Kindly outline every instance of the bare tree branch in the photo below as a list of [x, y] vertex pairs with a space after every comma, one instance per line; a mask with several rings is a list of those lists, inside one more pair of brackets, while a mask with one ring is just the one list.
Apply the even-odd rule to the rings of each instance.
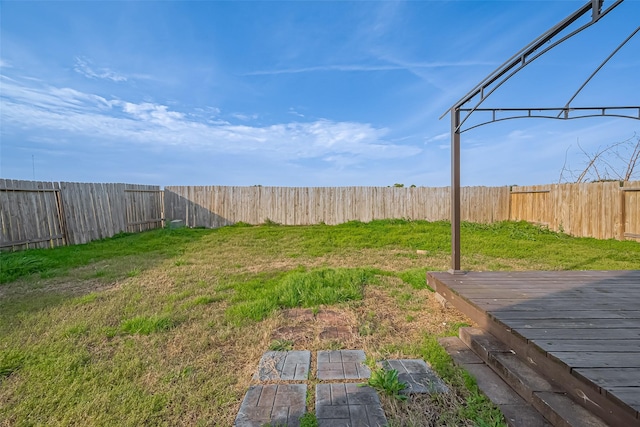
[[624, 181], [630, 181], [633, 175], [633, 173], [637, 165], [640, 158], [640, 137], [636, 137], [636, 142], [635, 144], [627, 165], [627, 169], [624, 176]]
[[558, 183], [562, 183], [564, 178], [565, 183], [569, 181], [564, 177], [565, 172], [569, 173], [573, 179], [573, 172], [568, 169], [567, 162], [569, 149], [571, 148], [571, 144], [565, 152], [564, 162], [561, 170]]
[[591, 181], [603, 181], [614, 180], [629, 181], [637, 176], [640, 165], [640, 137], [635, 134], [633, 136], [623, 141], [615, 142], [603, 147], [598, 147], [596, 151], [592, 153], [587, 152], [578, 142], [577, 145], [585, 160], [585, 167], [578, 173], [570, 169], [567, 165], [568, 153], [570, 146], [565, 153], [565, 160], [560, 175], [560, 181], [564, 180], [569, 183], [568, 175], [577, 183], [581, 183]]

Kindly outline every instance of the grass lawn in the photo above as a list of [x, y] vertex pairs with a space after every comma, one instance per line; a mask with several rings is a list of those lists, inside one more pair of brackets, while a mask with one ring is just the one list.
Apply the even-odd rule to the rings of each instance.
[[[230, 427], [262, 353], [270, 348], [319, 349], [363, 348], [373, 361], [388, 357], [419, 357], [429, 361], [451, 386], [451, 393], [433, 397], [418, 397], [402, 402], [384, 397], [383, 404], [391, 425], [502, 426], [501, 414], [479, 393], [471, 378], [455, 367], [435, 339], [440, 336], [456, 334], [459, 327], [470, 322], [455, 311], [441, 308], [425, 284], [425, 271], [449, 268], [449, 223], [391, 220], [365, 223], [287, 227], [272, 224], [255, 227], [240, 225], [213, 230], [195, 229], [159, 230], [63, 248], [0, 254], [0, 426], [11, 425], [218, 425]], [[462, 265], [464, 269], [481, 270], [640, 269], [640, 243], [573, 238], [521, 223], [505, 222], [492, 225], [462, 224]], [[338, 338], [326, 332], [336, 326], [348, 326]]]

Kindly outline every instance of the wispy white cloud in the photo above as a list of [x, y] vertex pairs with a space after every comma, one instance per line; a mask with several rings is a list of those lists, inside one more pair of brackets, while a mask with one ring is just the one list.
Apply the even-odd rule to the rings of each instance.
[[0, 68], [10, 68], [11, 66], [7, 61], [0, 59]]
[[258, 114], [250, 114], [236, 113], [232, 113], [230, 116], [239, 120], [244, 121], [256, 120], [258, 118]]
[[88, 94], [69, 88], [60, 88], [44, 85], [40, 80], [34, 79], [22, 79], [19, 81], [3, 75], [0, 79], [2, 82], [2, 91], [1, 96], [18, 104], [30, 106], [37, 109], [66, 110], [78, 109], [86, 110], [87, 108], [96, 109], [107, 109], [111, 107], [111, 102], [102, 97], [92, 94]]
[[447, 139], [450, 137], [450, 133], [440, 133], [440, 134], [430, 137], [426, 138], [426, 139], [425, 143], [429, 143], [433, 142], [442, 141]]
[[305, 115], [297, 111], [293, 108], [290, 108], [289, 110], [289, 114], [299, 117], [304, 118], [305, 116]]
[[345, 165], [344, 158], [361, 159], [401, 158], [417, 154], [422, 150], [412, 146], [394, 144], [384, 139], [389, 130], [364, 123], [323, 120], [283, 123], [266, 126], [236, 125], [221, 121], [202, 120], [189, 112], [181, 112], [162, 104], [147, 102], [138, 103], [117, 99], [110, 99], [68, 88], [61, 88], [4, 78], [1, 99], [4, 126], [33, 131], [46, 131], [50, 134], [57, 134], [66, 139], [89, 140], [111, 143], [136, 144], [158, 147], [178, 146], [182, 148], [233, 154], [257, 153], [286, 160], [313, 158], [334, 159]]
[[244, 73], [245, 76], [269, 75], [292, 74], [322, 72], [359, 72], [382, 71], [390, 71], [403, 69], [401, 67], [390, 65], [374, 65], [370, 66], [366, 65], [328, 65], [324, 66], [303, 67], [295, 68], [287, 68], [268, 70], [261, 70]]
[[331, 65], [326, 65], [307, 67], [297, 67], [268, 70], [260, 70], [244, 73], [245, 76], [291, 74], [321, 72], [372, 72], [389, 71], [406, 70], [416, 74], [420, 70], [424, 70], [437, 68], [456, 67], [468, 67], [482, 65], [492, 65], [493, 63], [482, 61], [437, 62], [406, 62], [394, 61], [397, 63], [391, 64], [381, 64], [377, 65], [355, 64]]
[[76, 57], [75, 60], [74, 70], [78, 73], [83, 75], [88, 78], [95, 79], [104, 79], [116, 82], [124, 82], [128, 80], [126, 76], [120, 73], [114, 71], [108, 68], [94, 68], [92, 63], [89, 59], [82, 57]]
[[510, 140], [519, 140], [532, 139], [534, 136], [530, 133], [524, 130], [517, 129], [510, 132], [507, 137]]

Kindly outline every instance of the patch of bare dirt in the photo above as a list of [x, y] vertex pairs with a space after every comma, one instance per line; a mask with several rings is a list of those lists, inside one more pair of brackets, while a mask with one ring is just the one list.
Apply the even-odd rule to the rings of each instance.
[[321, 309], [315, 313], [310, 309], [291, 309], [282, 311], [278, 318], [278, 324], [271, 334], [272, 340], [291, 340], [296, 348], [314, 350], [335, 346], [338, 341], [343, 348], [355, 348], [358, 338], [355, 316], [350, 309], [346, 308], [342, 310], [334, 309]]
[[[445, 308], [436, 301], [434, 293], [427, 289], [414, 290], [404, 284], [400, 279], [388, 277], [383, 286], [367, 287], [364, 300], [340, 307], [323, 308], [315, 312], [310, 309], [294, 309], [284, 310], [271, 322], [269, 334], [270, 340], [288, 340], [293, 342], [294, 348], [299, 349], [316, 350], [334, 348], [375, 350], [377, 356], [384, 356], [379, 350], [390, 344], [402, 342], [417, 342], [427, 333], [439, 335], [445, 334], [454, 324], [464, 323], [473, 324], [470, 320], [451, 308]], [[404, 289], [411, 298], [400, 298], [398, 289]]]

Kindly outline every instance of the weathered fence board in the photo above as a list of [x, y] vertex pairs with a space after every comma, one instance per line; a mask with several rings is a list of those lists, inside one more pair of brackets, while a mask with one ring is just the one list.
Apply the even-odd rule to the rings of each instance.
[[640, 240], [640, 182], [629, 182], [631, 183], [626, 183], [622, 190], [620, 208], [623, 213], [620, 222], [621, 234], [620, 239], [631, 239]]
[[[596, 183], [570, 184], [561, 184], [513, 187], [511, 194], [511, 207], [510, 220], [522, 220], [547, 226], [552, 230], [559, 231], [576, 236], [604, 239], [611, 238], [621, 238], [622, 220], [624, 214], [621, 199], [625, 194], [619, 182], [600, 182]], [[625, 228], [630, 229], [636, 227], [640, 218], [629, 213], [632, 207], [626, 207], [626, 213], [634, 218], [627, 222]], [[635, 204], [635, 200], [627, 195], [630, 204]], [[639, 183], [626, 183], [631, 187]]]
[[[195, 187], [165, 187], [165, 209], [167, 218], [184, 220], [187, 226], [218, 227], [242, 221], [251, 224], [260, 224], [268, 220], [287, 225], [299, 225], [323, 223], [336, 224], [354, 220], [366, 222], [376, 219], [401, 218], [434, 221], [450, 219], [450, 188], [345, 187], [329, 188], [199, 186]], [[488, 223], [504, 220], [524, 220], [577, 236], [602, 238], [637, 238], [640, 233], [640, 192], [631, 190], [640, 187], [640, 182], [625, 183], [623, 188], [618, 181], [586, 184], [564, 184], [504, 187], [464, 187], [461, 191], [461, 216], [464, 221]]]
[[162, 226], [163, 216], [162, 190], [157, 186], [127, 184], [73, 183], [61, 183], [61, 193], [66, 211], [65, 219], [68, 227], [70, 244], [83, 243], [112, 236], [120, 232], [133, 232], [142, 231]]
[[63, 222], [59, 206], [58, 186], [48, 182], [27, 181], [0, 179], [0, 249], [11, 248], [42, 248], [58, 246], [65, 243], [65, 237], [62, 226]]
[[160, 227], [163, 221], [163, 210], [164, 208], [163, 191], [157, 188], [150, 188], [146, 186], [135, 186], [128, 183], [124, 191], [127, 209], [126, 224], [128, 232], [138, 232]]
[[66, 244], [77, 244], [108, 237], [123, 231], [133, 232], [161, 227], [163, 223], [163, 191], [157, 186], [125, 184], [83, 183], [61, 183], [26, 181], [0, 179], [0, 249], [19, 249], [53, 247]]
[[[165, 209], [167, 218], [183, 220], [187, 226], [218, 227], [238, 222], [257, 224], [272, 221], [287, 225], [302, 225], [322, 223], [337, 224], [355, 220], [366, 222], [377, 219], [400, 218], [434, 221], [448, 219], [450, 215], [449, 204], [449, 188], [350, 187], [233, 187], [209, 186], [187, 187], [165, 187]], [[462, 190], [463, 219], [478, 222], [492, 222], [508, 219], [509, 187], [469, 187]]]

